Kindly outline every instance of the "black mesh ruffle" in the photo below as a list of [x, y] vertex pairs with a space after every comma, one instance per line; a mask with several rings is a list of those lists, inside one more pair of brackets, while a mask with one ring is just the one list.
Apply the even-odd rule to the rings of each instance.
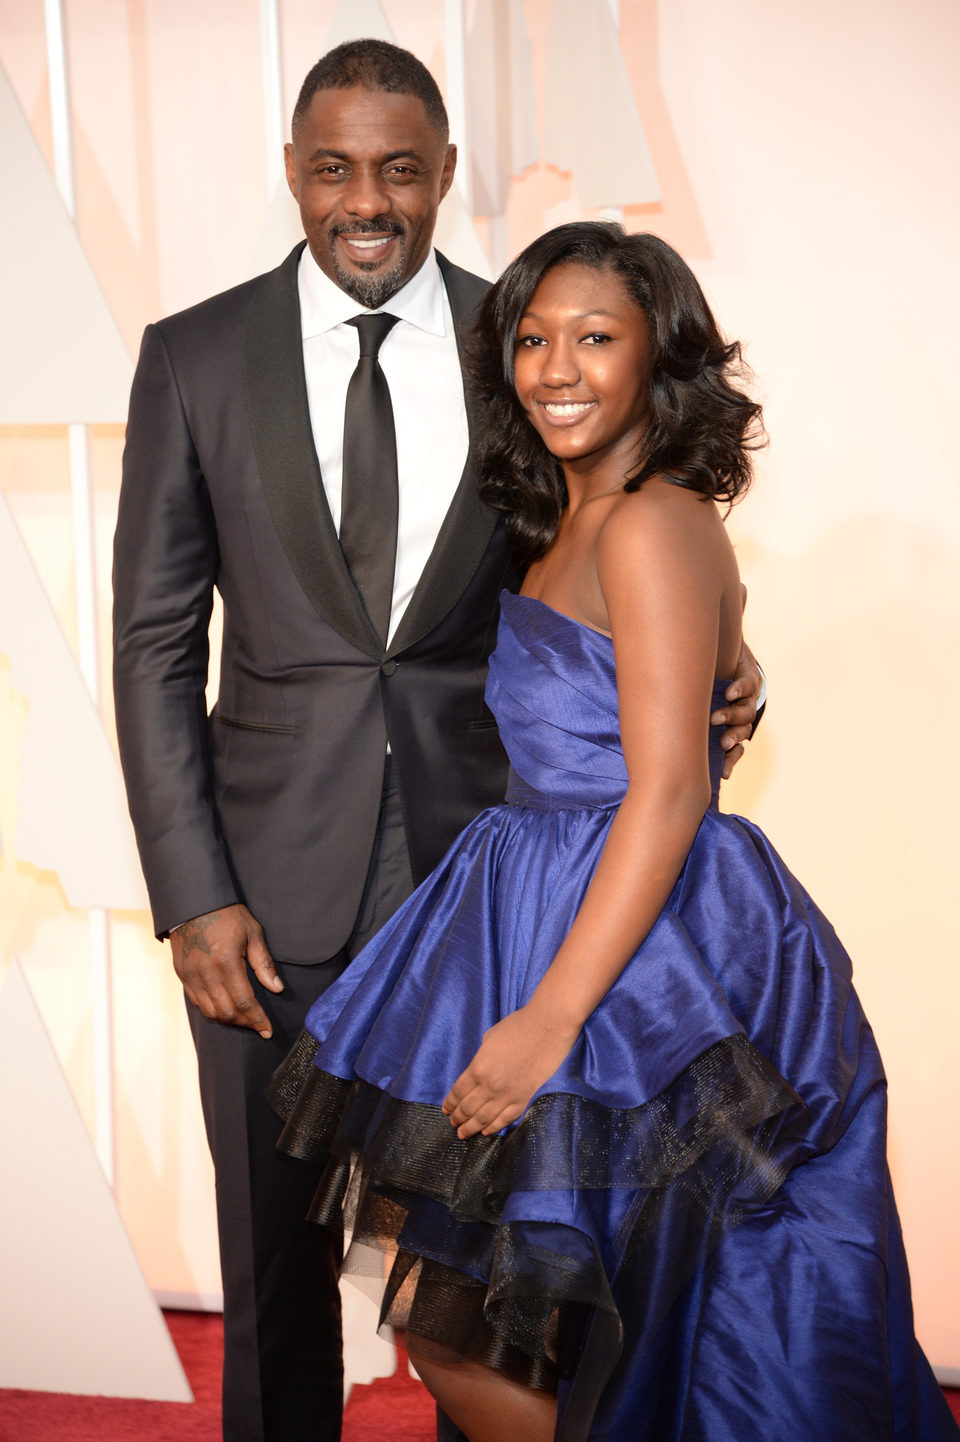
[[[381, 1321], [418, 1333], [444, 1359], [470, 1357], [531, 1386], [563, 1391], [557, 1437], [572, 1442], [586, 1437], [598, 1398], [616, 1364], [626, 1323], [633, 1351], [655, 1333], [681, 1289], [722, 1234], [777, 1191], [790, 1166], [792, 1124], [801, 1105], [795, 1093], [744, 1036], [719, 1040], [691, 1064], [665, 1091], [641, 1106], [616, 1110], [568, 1093], [539, 1097], [508, 1133], [462, 1141], [438, 1106], [397, 1100], [363, 1081], [346, 1082], [313, 1067], [318, 1043], [305, 1031], [267, 1090], [270, 1103], [287, 1120], [278, 1145], [292, 1156], [329, 1158], [308, 1216], [316, 1222], [353, 1231], [344, 1267], [383, 1295]], [[567, 1222], [536, 1220], [538, 1208], [513, 1205], [515, 1193], [575, 1193], [600, 1218], [610, 1191], [618, 1191], [615, 1228], [597, 1225], [600, 1250], [571, 1212]]]

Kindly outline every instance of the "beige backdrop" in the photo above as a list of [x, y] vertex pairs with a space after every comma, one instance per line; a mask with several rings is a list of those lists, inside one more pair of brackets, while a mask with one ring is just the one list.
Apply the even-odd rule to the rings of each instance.
[[[954, 926], [958, 589], [960, 526], [954, 442], [960, 96], [955, 78], [960, 12], [950, 0], [810, 0], [802, 5], [753, 0], [621, 0], [618, 48], [608, 0], [478, 0], [464, 7], [472, 69], [466, 89], [446, 59], [451, 6], [440, 0], [356, 0], [336, 17], [334, 0], [279, 0], [282, 105], [288, 115], [304, 71], [358, 13], [421, 56], [445, 86], [472, 165], [452, 202], [462, 256], [483, 247], [493, 270], [547, 225], [620, 207], [630, 229], [651, 228], [678, 246], [696, 269], [728, 334], [743, 338], [766, 404], [771, 446], [759, 461], [756, 490], [730, 521], [750, 594], [748, 632], [771, 682], [771, 710], [724, 802], [757, 818], [833, 920], [853, 955], [857, 982], [883, 1049], [891, 1082], [891, 1159], [913, 1272], [919, 1335], [935, 1365], [960, 1370], [960, 1257], [957, 1245], [960, 972]], [[0, 311], [38, 319], [31, 336], [5, 332], [0, 378], [0, 485], [13, 520], [0, 570], [32, 559], [42, 598], [0, 613], [0, 962], [18, 953], [79, 1107], [93, 1128], [94, 1067], [87, 904], [137, 906], [114, 878], [129, 837], [114, 813], [110, 779], [74, 793], [55, 767], [37, 783], [37, 729], [56, 706], [71, 772], [106, 776], [110, 762], [60, 699], [77, 688], [71, 660], [41, 616], [47, 602], [74, 652], [77, 638], [67, 426], [37, 419], [51, 386], [81, 394], [81, 371], [120, 366], [108, 320], [134, 356], [144, 323], [244, 279], [296, 221], [291, 202], [274, 201], [282, 157], [266, 148], [273, 121], [258, 0], [65, 0], [77, 205], [76, 229], [49, 221], [40, 184], [4, 201], [20, 207], [0, 246]], [[165, 1296], [211, 1301], [219, 1293], [210, 1172], [195, 1093], [195, 1069], [178, 987], [143, 910], [112, 912], [118, 1205], [150, 1284]], [[0, 0], [0, 63], [48, 168], [53, 149], [43, 0]], [[123, 417], [111, 400], [57, 420], [90, 421], [101, 671], [108, 675], [109, 551], [119, 480]], [[58, 293], [77, 239], [106, 302], [99, 318], [67, 324], [72, 298]], [[82, 858], [89, 887], [68, 884], [71, 857]], [[99, 713], [113, 743], [109, 695]], [[31, 360], [39, 332], [47, 361]], [[34, 243], [34, 220], [52, 245]]]

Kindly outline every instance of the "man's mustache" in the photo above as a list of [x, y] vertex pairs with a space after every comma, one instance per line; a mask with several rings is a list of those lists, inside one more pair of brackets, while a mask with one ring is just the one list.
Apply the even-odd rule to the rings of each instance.
[[399, 235], [403, 233], [403, 227], [397, 222], [384, 219], [375, 219], [368, 222], [356, 221], [356, 222], [336, 224], [330, 227], [329, 234], [333, 237], [344, 234], [394, 233]]

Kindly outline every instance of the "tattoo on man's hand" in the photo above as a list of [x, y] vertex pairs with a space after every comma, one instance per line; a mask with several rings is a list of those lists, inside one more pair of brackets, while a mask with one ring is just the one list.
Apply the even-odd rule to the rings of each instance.
[[183, 924], [178, 928], [176, 933], [182, 942], [184, 957], [194, 950], [198, 950], [208, 955], [211, 954], [211, 947], [205, 934], [207, 928], [219, 919], [220, 912], [213, 912], [202, 916]]

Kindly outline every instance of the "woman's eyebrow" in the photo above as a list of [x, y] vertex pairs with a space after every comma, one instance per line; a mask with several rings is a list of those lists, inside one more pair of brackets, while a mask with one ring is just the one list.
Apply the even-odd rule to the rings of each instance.
[[[619, 319], [616, 313], [598, 309], [579, 313], [572, 315], [570, 319], [577, 322], [586, 320], [592, 317], [604, 317], [614, 319]], [[537, 313], [528, 311], [521, 317], [520, 324], [525, 320], [536, 321], [542, 321], [544, 318]]]

